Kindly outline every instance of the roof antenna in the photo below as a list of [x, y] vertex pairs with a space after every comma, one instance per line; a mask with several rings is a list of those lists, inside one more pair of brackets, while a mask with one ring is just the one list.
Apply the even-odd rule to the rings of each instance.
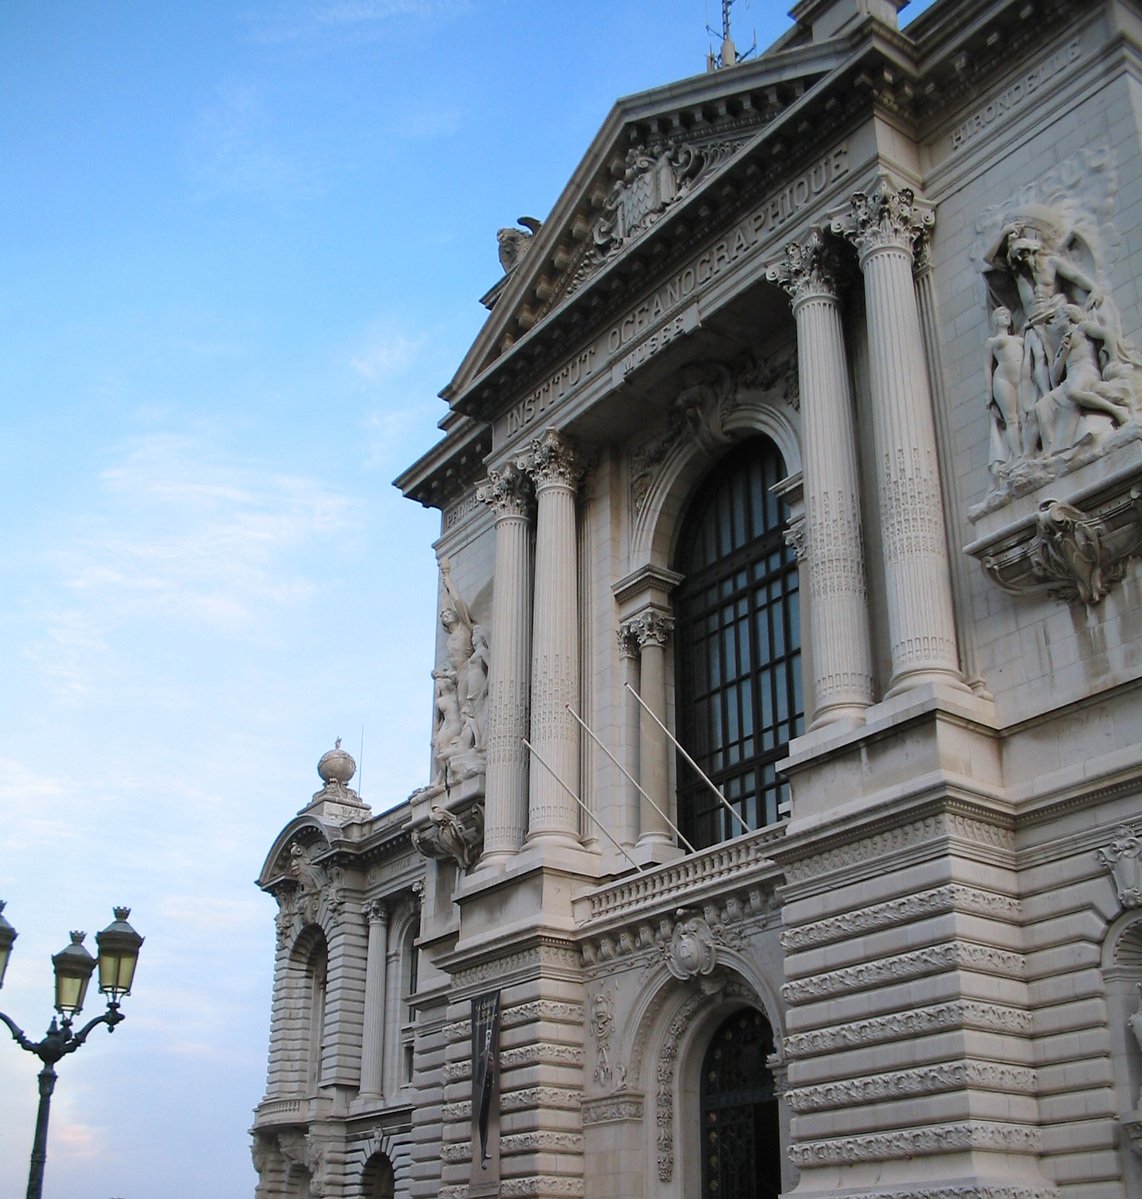
[[[722, 0], [722, 28], [721, 32], [722, 42], [720, 53], [715, 55], [712, 49], [707, 54], [707, 71], [711, 72], [716, 70], [734, 66], [751, 56], [757, 50], [756, 31], [751, 48], [743, 54], [738, 54], [731, 35], [731, 10], [734, 0]], [[707, 32], [713, 37], [718, 37], [718, 32], [707, 24]]]

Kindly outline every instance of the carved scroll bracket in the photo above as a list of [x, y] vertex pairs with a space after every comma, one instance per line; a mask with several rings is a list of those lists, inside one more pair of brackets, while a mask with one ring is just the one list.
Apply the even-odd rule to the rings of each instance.
[[1037, 508], [993, 529], [964, 550], [979, 561], [990, 578], [1008, 593], [1021, 596], [1047, 593], [1067, 602], [1096, 606], [1124, 576], [1132, 559], [1142, 555], [1142, 467], [1136, 466], [1124, 474], [1066, 499], [1048, 495], [1038, 500]]

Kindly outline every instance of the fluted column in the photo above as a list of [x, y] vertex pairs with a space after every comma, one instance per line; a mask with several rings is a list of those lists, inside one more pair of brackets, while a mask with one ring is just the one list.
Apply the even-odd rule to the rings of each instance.
[[364, 913], [368, 926], [363, 1026], [361, 1057], [360, 1092], [362, 1096], [382, 1096], [383, 1090], [385, 1012], [387, 985], [387, 943], [389, 912], [387, 906], [378, 900], [365, 904]]
[[850, 218], [833, 226], [855, 243], [864, 277], [877, 482], [881, 510], [892, 670], [890, 695], [930, 681], [961, 686], [941, 499], [934, 419], [912, 271], [915, 245], [933, 223], [933, 215], [917, 206], [912, 190], [881, 183], [874, 191], [852, 196]]
[[[652, 717], [666, 723], [666, 644], [674, 625], [673, 618], [660, 610], [650, 609], [641, 613], [630, 622], [640, 648], [640, 695], [646, 707], [639, 706], [639, 781], [643, 789], [663, 811], [669, 811], [669, 765], [670, 745], [661, 727]], [[673, 844], [667, 821], [645, 797], [641, 797], [638, 845]]]
[[548, 429], [516, 463], [533, 478], [537, 500], [536, 546], [531, 683], [531, 742], [547, 766], [532, 758], [530, 773], [529, 839], [549, 837], [578, 841], [579, 810], [566, 789], [579, 793], [579, 726], [566, 708], [579, 705], [579, 630], [577, 582], [576, 491], [585, 467], [581, 458], [555, 429]]
[[477, 490], [478, 498], [491, 507], [495, 517], [494, 606], [492, 616], [487, 707], [484, 851], [480, 866], [500, 864], [521, 848], [528, 825], [528, 755], [522, 739], [528, 734], [531, 631], [532, 552], [529, 525], [531, 506], [531, 482], [515, 462], [506, 464], [502, 470], [490, 470], [487, 483]]
[[[639, 669], [639, 643], [634, 621], [623, 621], [618, 630], [619, 655], [622, 666], [622, 680], [625, 685], [622, 694], [623, 733], [622, 758], [623, 767], [633, 779], [638, 779], [640, 770], [640, 707], [636, 698], [627, 688], [637, 692], [640, 684]], [[640, 826], [640, 797], [636, 786], [623, 779], [623, 812], [619, 839], [625, 844], [632, 844], [638, 837]]]
[[814, 679], [814, 707], [811, 728], [838, 721], [862, 722], [873, 697], [871, 653], [854, 420], [839, 300], [836, 287], [837, 264], [834, 249], [816, 230], [804, 242], [787, 245], [783, 264], [769, 272], [769, 278], [781, 284], [791, 297], [797, 332], [799, 382], [801, 399], [807, 576]]

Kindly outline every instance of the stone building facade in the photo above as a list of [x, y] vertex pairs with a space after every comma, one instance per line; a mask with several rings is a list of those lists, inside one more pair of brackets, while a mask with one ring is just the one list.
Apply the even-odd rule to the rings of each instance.
[[942, 0], [900, 32], [896, 0], [801, 0], [790, 32], [762, 54], [701, 75], [617, 102], [549, 218], [499, 233], [503, 277], [484, 297], [489, 319], [445, 393], [444, 438], [397, 480], [406, 496], [440, 510], [441, 620], [435, 654], [431, 776], [407, 802], [376, 818], [350, 788], [352, 761], [339, 749], [322, 759], [323, 788], [274, 841], [259, 882], [280, 904], [268, 1084], [253, 1130], [262, 1199], [314, 1196], [852, 1197], [875, 1199], [1118, 1199], [1142, 1193], [1142, 309], [1142, 9], [1132, 0]]

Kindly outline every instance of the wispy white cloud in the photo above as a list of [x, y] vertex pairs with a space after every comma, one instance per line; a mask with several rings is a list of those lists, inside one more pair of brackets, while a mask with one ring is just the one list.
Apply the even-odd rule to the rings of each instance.
[[285, 134], [276, 129], [270, 98], [265, 88], [253, 82], [221, 84], [192, 122], [188, 134], [185, 153], [186, 168], [194, 186], [208, 196], [266, 194], [276, 198], [317, 196], [325, 191], [320, 172], [284, 149]]
[[392, 326], [386, 321], [377, 321], [367, 331], [358, 350], [350, 359], [350, 364], [354, 371], [372, 384], [399, 374], [412, 365], [428, 339], [425, 333], [409, 334]]
[[386, 35], [391, 25], [403, 19], [421, 22], [447, 22], [470, 9], [472, 0], [317, 0], [300, 0], [302, 2], [277, 6], [271, 15], [254, 9], [247, 14], [253, 40], [268, 45], [298, 43], [314, 46], [324, 37], [336, 39], [337, 44], [343, 44], [346, 38], [353, 40], [372, 40]]
[[64, 597], [40, 616], [40, 633], [24, 649], [59, 696], [84, 699], [116, 670], [116, 647], [139, 622], [160, 622], [169, 635], [195, 630], [231, 637], [252, 638], [271, 626], [276, 614], [310, 601], [321, 583], [309, 556], [323, 541], [354, 529], [359, 516], [349, 498], [310, 478], [271, 471], [254, 462], [222, 462], [216, 449], [190, 436], [156, 435], [131, 440], [99, 475], [100, 493], [73, 536], [49, 550]]

